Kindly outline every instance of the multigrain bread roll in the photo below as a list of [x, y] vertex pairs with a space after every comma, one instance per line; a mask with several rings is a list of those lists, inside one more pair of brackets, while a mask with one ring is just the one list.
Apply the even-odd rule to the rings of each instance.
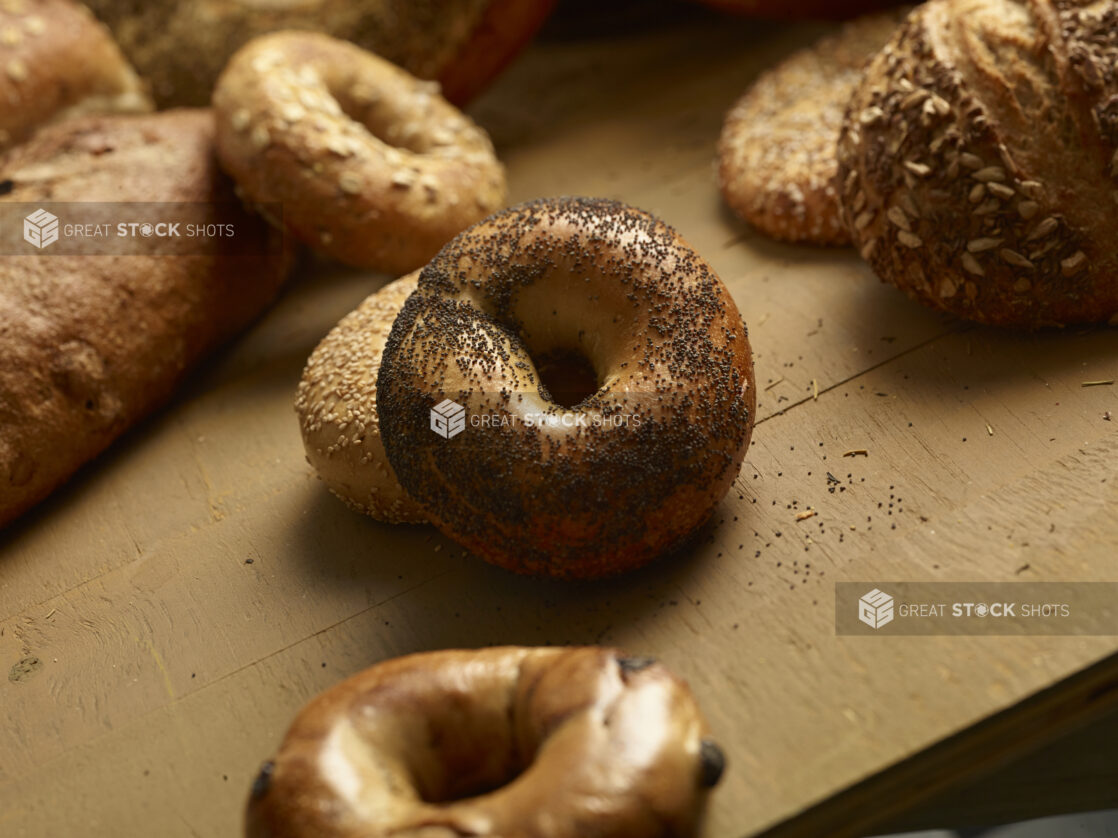
[[927, 305], [982, 323], [1026, 328], [1107, 321], [1118, 313], [1118, 64], [1118, 2], [1077, 0], [933, 0], [918, 8], [869, 67], [848, 108], [839, 144], [841, 199], [854, 242], [879, 275]]
[[237, 242], [197, 239], [186, 252], [171, 256], [128, 254], [118, 242], [115, 255], [65, 255], [73, 240], [59, 241], [40, 250], [24, 242], [0, 260], [0, 494], [0, 527], [42, 499], [139, 419], [167, 400], [192, 367], [258, 316], [278, 292], [291, 260], [277, 233], [244, 212], [216, 164], [213, 148], [213, 119], [210, 111], [192, 110], [145, 116], [90, 117], [50, 127], [0, 161], [0, 207], [7, 229], [20, 227], [8, 217], [45, 204], [65, 219], [79, 210], [52, 202], [97, 202], [107, 220], [117, 213], [130, 222], [144, 209], [119, 210], [106, 202], [175, 202], [196, 204], [192, 217], [201, 224], [231, 225]]
[[144, 87], [106, 30], [83, 5], [72, 0], [9, 1], [0, 4], [0, 123], [0, 151], [26, 139], [41, 125], [75, 116], [103, 113], [150, 111], [151, 103]]
[[839, 205], [835, 183], [837, 171], [836, 144], [846, 105], [869, 59], [887, 42], [907, 12], [906, 8], [859, 17], [809, 47], [798, 51], [760, 76], [727, 115], [718, 146], [718, 178], [724, 200], [739, 216], [768, 235], [779, 240], [827, 245], [846, 245], [850, 240]]
[[232, 54], [256, 36], [284, 29], [310, 30], [351, 41], [421, 78], [440, 81], [445, 97], [459, 105], [480, 92], [532, 37], [551, 11], [555, 0], [292, 0], [265, 2], [258, 0], [88, 0], [88, 5], [112, 29], [119, 43], [145, 79], [149, 80], [159, 106], [208, 104], [216, 79]]

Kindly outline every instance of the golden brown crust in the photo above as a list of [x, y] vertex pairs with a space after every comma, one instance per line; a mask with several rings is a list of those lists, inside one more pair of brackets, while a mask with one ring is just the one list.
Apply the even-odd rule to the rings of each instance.
[[[515, 571], [567, 578], [600, 577], [632, 569], [675, 547], [706, 519], [738, 473], [751, 433], [755, 400], [751, 351], [739, 312], [714, 270], [671, 228], [643, 211], [605, 200], [563, 198], [534, 201], [500, 212], [456, 238], [422, 271], [418, 287], [395, 322], [384, 353], [377, 388], [384, 446], [400, 482], [443, 532], [486, 560]], [[575, 352], [591, 364], [598, 389], [570, 409], [556, 403], [540, 380], [538, 363], [555, 351]], [[431, 410], [447, 398], [461, 407], [462, 431], [446, 437], [431, 431]]]
[[246, 834], [252, 838], [444, 838], [467, 835], [486, 838], [680, 838], [694, 834], [708, 790], [721, 776], [723, 759], [686, 684], [650, 659], [626, 657], [613, 648], [505, 648], [415, 654], [376, 665], [316, 697], [295, 719], [274, 761], [268, 762], [253, 787], [248, 805]]
[[840, 19], [853, 17], [868, 12], [900, 4], [900, 0], [696, 0], [705, 5], [727, 13], [763, 18], [776, 19], [816, 18], [823, 19]]
[[[482, 89], [531, 38], [549, 12], [553, 0], [333, 0], [264, 3], [258, 0], [87, 0], [95, 13], [111, 27], [124, 51], [151, 85], [159, 106], [207, 104], [221, 70], [236, 51], [253, 38], [276, 31], [294, 29], [319, 32], [356, 43], [421, 78], [444, 81], [455, 96], [467, 97]], [[491, 27], [492, 14], [509, 18], [510, 25]], [[466, 98], [450, 98], [460, 105]]]
[[486, 133], [437, 94], [432, 83], [422, 81], [354, 45], [314, 33], [282, 32], [255, 39], [236, 54], [222, 75], [214, 94], [219, 159], [251, 202], [283, 206], [283, 222], [299, 239], [348, 264], [399, 274], [421, 267], [454, 235], [504, 204], [505, 176]]
[[1112, 246], [1118, 229], [1118, 3], [1077, 0], [933, 0], [918, 9], [871, 65], [850, 103], [839, 145], [843, 208], [855, 242], [879, 276], [926, 304], [981, 323], [1026, 328], [1107, 321], [1118, 313], [1118, 252]]
[[9, 0], [0, 5], [0, 103], [0, 151], [25, 140], [40, 126], [69, 117], [107, 113], [146, 112], [152, 107], [144, 87], [106, 30], [83, 5], [72, 0]]
[[850, 240], [838, 206], [836, 145], [847, 102], [862, 76], [866, 63], [888, 40], [906, 13], [907, 9], [860, 17], [808, 48], [794, 54], [761, 76], [728, 113], [720, 138], [718, 154], [719, 183], [725, 201], [740, 217], [775, 239], [832, 245], [848, 244]]
[[387, 459], [381, 438], [376, 403], [376, 382], [384, 346], [395, 318], [418, 283], [418, 271], [392, 282], [371, 295], [337, 325], [316, 348], [308, 360], [297, 391], [295, 407], [299, 420], [308, 461], [330, 490], [352, 508], [387, 523], [424, 523], [427, 519], [422, 509], [401, 487]]
[[0, 473], [0, 526], [42, 499], [135, 422], [168, 399], [190, 368], [254, 319], [275, 296], [287, 271], [287, 259], [275, 233], [244, 212], [213, 158], [213, 116], [207, 111], [177, 111], [148, 116], [85, 118], [50, 127], [0, 161], [0, 180], [9, 191], [0, 202], [173, 202], [206, 204], [204, 222], [236, 225], [239, 248], [199, 246], [196, 251], [175, 257], [138, 255], [4, 255], [0, 291]]

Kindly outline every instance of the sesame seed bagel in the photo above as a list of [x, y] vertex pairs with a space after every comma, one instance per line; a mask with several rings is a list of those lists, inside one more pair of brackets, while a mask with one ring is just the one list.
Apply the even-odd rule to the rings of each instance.
[[352, 265], [400, 275], [425, 264], [452, 236], [504, 204], [505, 176], [486, 133], [437, 94], [436, 87], [349, 43], [314, 33], [282, 32], [255, 39], [236, 54], [220, 78], [214, 94], [219, 159], [247, 197], [272, 218], [281, 206], [284, 224], [297, 237], [326, 254]]
[[460, 105], [482, 90], [524, 47], [549, 15], [555, 0], [267, 0], [85, 0], [97, 15], [109, 25], [125, 53], [150, 84], [159, 106], [208, 105], [217, 78], [235, 51], [257, 36], [292, 29], [318, 32], [353, 42], [421, 78], [439, 81], [450, 100]]
[[[679, 544], [707, 518], [738, 473], [751, 433], [755, 401], [751, 350], [740, 314], [716, 273], [672, 228], [645, 212], [606, 200], [563, 198], [533, 201], [496, 214], [457, 237], [421, 272], [418, 287], [393, 325], [376, 385], [385, 450], [401, 484], [442, 531], [484, 559], [514, 571], [566, 578], [597, 578], [635, 568]], [[555, 356], [572, 358], [588, 367], [589, 385], [560, 404], [540, 372]]]
[[719, 184], [725, 201], [739, 216], [772, 238], [825, 245], [843, 245], [851, 242], [839, 206], [835, 181], [838, 167], [836, 145], [847, 103], [869, 59], [888, 41], [906, 12], [901, 10], [864, 16], [844, 25], [839, 31], [796, 53], [762, 75], [731, 109], [724, 124], [718, 148]]
[[856, 245], [880, 277], [926, 305], [984, 324], [1028, 328], [1107, 321], [1118, 315], [1118, 74], [1118, 3], [1071, 0], [932, 0], [917, 9], [870, 66], [849, 105], [838, 146], [844, 214]]
[[253, 785], [246, 813], [247, 838], [430, 838], [467, 835], [482, 838], [679, 838], [695, 834], [709, 789], [719, 781], [725, 764], [721, 750], [708, 738], [707, 725], [687, 685], [652, 659], [626, 657], [613, 648], [503, 648], [418, 654], [382, 662], [320, 694], [297, 715], [274, 760], [267, 762]]
[[0, 151], [24, 141], [43, 125], [77, 116], [116, 113], [136, 113], [149, 111], [153, 108], [144, 87], [107, 31], [82, 4], [68, 0], [8, 0], [0, 5], [0, 100], [5, 104], [0, 110]]
[[380, 435], [376, 401], [376, 381], [384, 345], [394, 321], [408, 297], [417, 287], [418, 271], [390, 283], [367, 298], [329, 333], [311, 354], [298, 387], [295, 405], [308, 461], [329, 489], [350, 507], [387, 523], [421, 523], [427, 520], [421, 508], [407, 496], [389, 465]]

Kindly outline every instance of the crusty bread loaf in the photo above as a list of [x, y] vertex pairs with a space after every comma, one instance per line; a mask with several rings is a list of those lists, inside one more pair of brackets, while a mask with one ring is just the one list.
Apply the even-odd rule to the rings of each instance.
[[933, 0], [918, 8], [869, 67], [848, 108], [839, 144], [840, 180], [845, 215], [856, 245], [880, 276], [926, 304], [979, 322], [1024, 328], [1105, 321], [1118, 314], [1118, 90], [1118, 2], [1075, 0]]
[[11, 202], [34, 206], [41, 202], [197, 202], [204, 222], [235, 225], [237, 246], [200, 243], [182, 255], [64, 255], [62, 242], [31, 255], [5, 255], [0, 263], [0, 503], [0, 526], [41, 500], [136, 421], [169, 398], [183, 377], [199, 360], [252, 321], [277, 294], [291, 259], [275, 232], [243, 210], [216, 164], [213, 148], [213, 119], [210, 111], [179, 111], [140, 116], [89, 117], [49, 127], [0, 161], [1, 208]]
[[125, 53], [151, 85], [159, 105], [207, 105], [217, 77], [235, 51], [258, 35], [285, 29], [311, 30], [351, 41], [419, 77], [441, 81], [447, 99], [460, 104], [481, 90], [530, 39], [549, 13], [556, 0], [305, 0], [263, 3], [258, 0], [87, 0], [89, 6], [113, 31]]
[[42, 0], [31, 2], [0, 3], [0, 103], [0, 151], [26, 139], [41, 125], [68, 117], [101, 113], [150, 111], [152, 105], [144, 87], [115, 44], [106, 28], [96, 20], [87, 8], [74, 0]]

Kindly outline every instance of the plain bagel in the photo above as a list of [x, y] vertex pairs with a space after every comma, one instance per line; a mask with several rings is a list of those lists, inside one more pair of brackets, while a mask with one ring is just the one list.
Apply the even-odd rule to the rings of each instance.
[[247, 811], [248, 838], [421, 838], [450, 835], [484, 838], [681, 838], [694, 834], [708, 790], [717, 783], [725, 767], [722, 752], [707, 736], [707, 726], [687, 685], [651, 659], [628, 657], [606, 648], [506, 648], [417, 654], [380, 663], [321, 694], [297, 715], [274, 760], [265, 764], [252, 789]]
[[220, 78], [214, 94], [219, 159], [245, 195], [267, 217], [281, 222], [302, 241], [345, 263], [400, 275], [423, 265], [454, 235], [504, 204], [505, 176], [486, 133], [439, 96], [432, 85], [351, 44], [311, 32], [282, 32], [255, 39], [236, 54]]
[[[382, 435], [389, 460], [403, 486], [442, 531], [485, 559], [514, 571], [570, 578], [601, 577], [634, 568], [679, 544], [707, 518], [736, 477], [749, 441], [755, 403], [751, 350], [740, 314], [716, 273], [672, 228], [645, 212], [606, 200], [566, 198], [532, 201], [495, 215], [456, 238], [423, 271], [387, 342], [376, 387]], [[540, 371], [557, 357], [587, 368], [587, 386], [558, 402]]]

